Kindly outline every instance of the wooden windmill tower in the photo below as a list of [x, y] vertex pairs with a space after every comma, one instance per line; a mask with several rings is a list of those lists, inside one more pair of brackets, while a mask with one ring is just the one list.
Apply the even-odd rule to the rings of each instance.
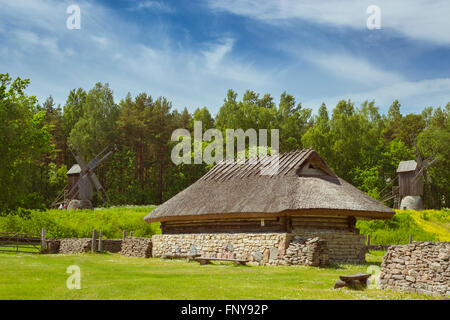
[[[418, 148], [414, 140], [416, 160], [401, 161], [399, 164], [396, 172], [397, 176], [389, 182], [381, 192], [381, 201], [387, 204], [387, 201], [394, 200], [393, 208], [397, 209], [416, 210], [423, 210], [424, 208], [422, 199], [424, 186], [423, 181], [430, 182], [427, 173], [427, 168], [431, 166], [437, 159], [434, 157], [425, 158]], [[392, 190], [385, 193], [382, 192], [392, 185]], [[398, 180], [398, 186], [393, 184]]]
[[401, 161], [397, 169], [399, 186], [398, 187], [398, 197], [399, 209], [412, 210], [424, 210], [422, 199], [423, 195], [423, 183], [424, 179], [428, 182], [429, 180], [427, 174], [427, 168], [433, 164], [437, 159], [425, 158], [414, 142], [415, 146], [416, 156], [416, 160]]
[[75, 145], [69, 147], [77, 162], [68, 172], [68, 184], [51, 205], [53, 207], [57, 207], [61, 204], [66, 205], [68, 209], [89, 209], [93, 208], [91, 201], [93, 197], [93, 187], [94, 185], [103, 201], [107, 203], [109, 199], [105, 191], [97, 177], [94, 170], [114, 152], [106, 148], [90, 161], [86, 164]]

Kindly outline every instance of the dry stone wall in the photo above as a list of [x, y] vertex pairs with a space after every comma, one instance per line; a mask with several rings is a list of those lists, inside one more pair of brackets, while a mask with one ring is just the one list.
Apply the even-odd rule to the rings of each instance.
[[[47, 253], [73, 254], [91, 251], [92, 242], [92, 238], [66, 238], [62, 239], [51, 239], [47, 240]], [[121, 252], [122, 240], [102, 239], [102, 251], [108, 251], [114, 253]], [[98, 251], [99, 245], [99, 238], [96, 241], [96, 248]]]
[[61, 239], [60, 242], [59, 253], [64, 254], [74, 254], [78, 253], [87, 252], [91, 250], [91, 247], [92, 239], [88, 238], [64, 238], [66, 239]]
[[249, 264], [260, 265], [279, 265], [294, 264], [317, 265], [328, 262], [326, 255], [326, 242], [316, 239], [306, 239], [294, 238], [294, 235], [286, 233], [216, 233], [214, 234], [169, 234], [155, 235], [152, 237], [153, 247], [153, 257], [160, 257], [167, 254], [180, 255], [192, 254], [191, 255], [199, 254], [204, 257], [249, 260]]
[[122, 245], [120, 253], [122, 256], [135, 257], [141, 257], [148, 258], [152, 256], [152, 238], [126, 237], [122, 242]]
[[416, 292], [431, 295], [437, 295], [450, 297], [450, 242], [416, 242], [406, 245], [391, 245], [388, 249], [381, 264], [380, 283], [381, 288], [412, 292]]
[[326, 240], [321, 239], [317, 237], [310, 239], [304, 239], [299, 236], [295, 236], [290, 243], [283, 258], [287, 265], [301, 265], [316, 266], [327, 265], [329, 262], [328, 248]]
[[330, 262], [351, 263], [365, 263], [365, 258], [366, 248], [364, 235], [360, 235], [358, 228], [354, 232], [344, 229], [341, 230], [337, 229], [329, 229], [299, 228], [294, 228], [293, 233], [303, 238], [311, 238], [318, 237], [327, 241], [329, 260]]

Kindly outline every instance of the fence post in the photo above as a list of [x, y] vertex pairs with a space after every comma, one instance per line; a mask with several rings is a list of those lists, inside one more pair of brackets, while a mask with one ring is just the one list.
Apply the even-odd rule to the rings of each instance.
[[123, 240], [125, 240], [126, 236], [126, 230], [123, 230]]
[[45, 228], [42, 228], [41, 231], [41, 249], [44, 250], [45, 250], [47, 246], [46, 243], [46, 232]]
[[95, 252], [96, 244], [96, 239], [97, 233], [96, 229], [94, 229], [92, 235], [92, 240], [91, 251], [94, 252]]
[[99, 235], [98, 250], [100, 252], [102, 252], [102, 231], [101, 229]]
[[412, 235], [409, 235], [409, 244], [412, 244]]

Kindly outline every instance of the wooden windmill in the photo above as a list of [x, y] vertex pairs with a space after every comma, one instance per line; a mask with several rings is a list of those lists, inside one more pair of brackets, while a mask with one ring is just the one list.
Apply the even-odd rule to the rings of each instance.
[[410, 210], [424, 210], [422, 198], [423, 196], [423, 180], [430, 182], [427, 173], [427, 168], [431, 166], [436, 160], [434, 157], [425, 158], [416, 145], [415, 141], [413, 141], [415, 146], [416, 160], [401, 161], [397, 169], [397, 175], [386, 187], [392, 184], [398, 179], [398, 186], [393, 186], [392, 191], [382, 197], [382, 202], [385, 202], [394, 199], [394, 208]]
[[430, 182], [427, 173], [427, 168], [431, 166], [436, 160], [434, 157], [425, 158], [418, 148], [414, 141], [416, 156], [416, 160], [402, 161], [399, 165], [397, 170], [398, 176], [398, 197], [399, 209], [414, 210], [424, 210], [422, 199], [423, 195], [423, 180]]
[[109, 199], [105, 191], [97, 177], [94, 170], [114, 152], [108, 148], [106, 148], [102, 151], [87, 164], [79, 152], [75, 145], [69, 146], [69, 147], [77, 162], [68, 172], [68, 184], [66, 187], [54, 201], [51, 206], [56, 207], [62, 204], [67, 206], [68, 209], [83, 209], [92, 208], [93, 187], [94, 185], [103, 201], [104, 202], [108, 203]]

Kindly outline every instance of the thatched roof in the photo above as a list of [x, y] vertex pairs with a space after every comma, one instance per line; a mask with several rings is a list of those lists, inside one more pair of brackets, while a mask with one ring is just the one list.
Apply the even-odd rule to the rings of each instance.
[[67, 175], [76, 174], [77, 174], [81, 173], [81, 169], [79, 165], [78, 164], [74, 164], [67, 173]]
[[240, 162], [225, 160], [217, 164], [204, 176], [192, 185], [164, 203], [154, 210], [144, 218], [148, 222], [158, 221], [242, 217], [313, 214], [324, 215], [352, 215], [358, 217], [381, 219], [389, 219], [395, 212], [335, 175], [314, 150], [307, 149], [279, 155], [278, 168], [273, 161], [276, 156], [267, 156]]

